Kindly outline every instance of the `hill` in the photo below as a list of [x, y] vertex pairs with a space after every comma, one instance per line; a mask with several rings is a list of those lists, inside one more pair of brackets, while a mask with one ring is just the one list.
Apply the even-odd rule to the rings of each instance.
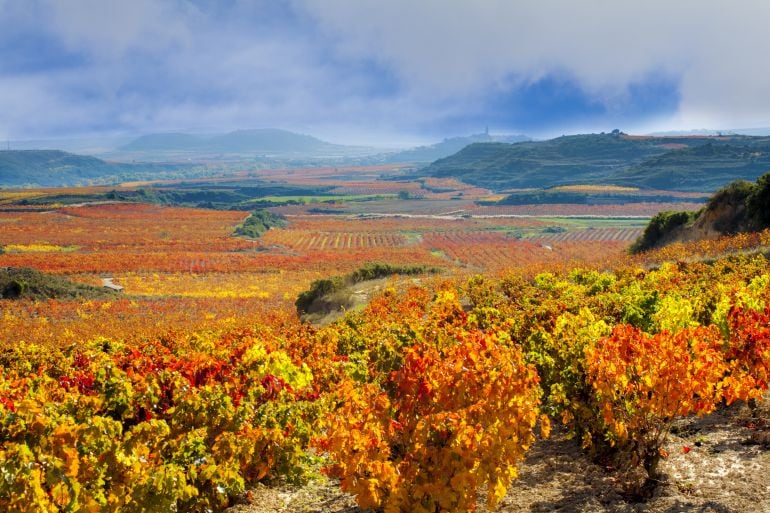
[[770, 227], [770, 172], [759, 178], [756, 183], [738, 180], [720, 190], [711, 197], [705, 207], [697, 212], [662, 212], [652, 218], [641, 237], [632, 245], [632, 251], [639, 252], [663, 246], [671, 243], [716, 238], [724, 235], [760, 231]]
[[417, 147], [388, 155], [386, 161], [391, 163], [400, 162], [431, 162], [451, 155], [474, 143], [489, 143], [493, 142], [508, 143], [514, 143], [528, 141], [531, 139], [524, 135], [491, 135], [487, 133], [475, 134], [469, 136], [448, 138], [438, 143], [430, 145]]
[[128, 178], [182, 171], [190, 166], [171, 164], [131, 164], [107, 162], [94, 157], [73, 154], [58, 150], [1, 150], [0, 155], [0, 186], [9, 187], [52, 187], [78, 185], [105, 184], [112, 183]]
[[628, 185], [657, 189], [682, 190], [713, 190], [735, 179], [755, 179], [770, 167], [770, 138], [741, 136], [701, 137], [659, 137], [631, 136], [615, 131], [610, 133], [563, 136], [552, 140], [523, 142], [513, 144], [495, 143], [476, 143], [447, 158], [438, 160], [419, 173], [425, 176], [453, 178], [475, 185], [498, 191], [513, 188], [525, 188], [572, 184], [595, 184]]
[[715, 190], [736, 179], [744, 179], [753, 180], [770, 169], [770, 144], [715, 144], [710, 142], [706, 144], [669, 152], [646, 160], [640, 164], [624, 170], [610, 177], [609, 182], [620, 185], [632, 185], [642, 184], [661, 189], [672, 190], [691, 190], [696, 191]]
[[113, 174], [117, 168], [113, 165], [94, 157], [77, 155], [57, 150], [6, 150], [0, 152], [0, 184], [7, 186], [42, 185], [64, 185], [72, 180], [86, 182], [108, 174]]
[[333, 150], [342, 147], [321, 140], [311, 136], [278, 129], [252, 129], [234, 131], [225, 134], [202, 136], [180, 133], [150, 134], [140, 137], [120, 148], [121, 151], [136, 152], [179, 151], [224, 153], [293, 153], [302, 154]]
[[83, 156], [56, 150], [6, 150], [0, 152], [0, 184], [15, 186], [31, 184], [40, 185], [58, 185], [65, 182], [65, 177], [76, 176], [84, 180], [89, 180], [100, 176], [112, 170], [109, 164], [102, 160], [92, 157]]
[[248, 152], [273, 153], [293, 152], [300, 153], [316, 152], [323, 150], [330, 150], [338, 146], [307, 135], [276, 129], [253, 129], [251, 130], [240, 130], [211, 138], [207, 143], [208, 148], [226, 152]]

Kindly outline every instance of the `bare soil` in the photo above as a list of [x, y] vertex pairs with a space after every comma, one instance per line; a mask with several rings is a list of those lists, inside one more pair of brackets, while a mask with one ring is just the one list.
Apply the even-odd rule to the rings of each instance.
[[[631, 469], [624, 472], [605, 468], [592, 462], [584, 455], [577, 442], [557, 433], [548, 440], [540, 441], [532, 447], [520, 468], [521, 473], [495, 511], [509, 513], [521, 512], [638, 513], [770, 513], [770, 408], [766, 400], [757, 411], [752, 413], [746, 405], [735, 405], [702, 418], [683, 419], [677, 422], [665, 448], [670, 454], [661, 464], [663, 478], [649, 498], [643, 499], [628, 493], [629, 483], [640, 476], [639, 469]], [[249, 492], [242, 503], [226, 513], [269, 513], [286, 512], [317, 513], [365, 513], [357, 507], [353, 497], [342, 494], [333, 481], [317, 481], [303, 487], [272, 488], [261, 486]], [[488, 513], [488, 509], [479, 503], [478, 512]]]

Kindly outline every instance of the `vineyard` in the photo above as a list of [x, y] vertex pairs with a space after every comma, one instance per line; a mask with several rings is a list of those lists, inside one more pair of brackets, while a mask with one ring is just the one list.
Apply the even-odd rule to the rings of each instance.
[[[568, 237], [561, 233], [559, 239], [553, 239], [548, 236], [530, 240], [517, 240], [498, 232], [449, 231], [438, 233], [426, 234], [423, 238], [425, 244], [444, 255], [451, 261], [477, 270], [500, 270], [513, 267], [526, 268], [530, 266], [577, 262], [597, 264], [602, 261], [611, 261], [623, 256], [628, 243], [618, 238], [608, 239], [581, 237], [581, 231], [569, 232]], [[578, 243], [572, 241], [583, 241]]]
[[390, 0], [0, 0], [0, 513], [770, 513], [770, 75], [763, 65], [770, 49], [770, 1], [718, 2]]
[[596, 229], [575, 230], [575, 231], [544, 235], [538, 237], [538, 240], [551, 242], [576, 241], [621, 241], [632, 242], [642, 235], [643, 229], [637, 228], [615, 229], [617, 228], [598, 228]]
[[264, 242], [286, 246], [296, 251], [313, 251], [336, 250], [345, 251], [378, 248], [387, 248], [400, 247], [407, 244], [407, 239], [403, 235], [387, 233], [337, 232], [322, 232], [291, 230], [272, 231], [266, 238]]
[[[482, 490], [488, 507], [503, 501], [529, 448], [539, 439], [546, 444], [550, 428], [576, 436], [589, 453], [606, 455], [616, 468], [639, 469], [637, 494], [665, 468], [667, 434], [678, 417], [707, 415], [727, 404], [756, 401], [765, 393], [770, 376], [769, 277], [764, 256], [728, 258], [711, 263], [665, 264], [653, 271], [622, 267], [611, 273], [577, 269], [566, 274], [542, 273], [530, 278], [511, 273], [496, 280], [478, 277], [459, 282], [438, 280], [429, 285], [385, 293], [364, 310], [326, 328], [314, 329], [289, 316], [250, 317], [250, 321], [192, 326], [163, 334], [144, 329], [132, 334], [111, 331], [89, 341], [65, 336], [5, 346], [0, 392], [3, 473], [0, 501], [7, 511], [110, 511], [223, 509], [255, 483], [280, 479], [301, 483], [320, 467], [363, 507], [396, 511], [466, 511], [475, 509]], [[49, 317], [86, 316], [95, 323], [117, 318], [135, 306], [121, 301], [71, 310], [47, 308]], [[19, 316], [18, 324], [33, 322], [19, 310], [5, 311], [6, 321]]]
[[[105, 299], [0, 300], [0, 510], [19, 512], [223, 511], [239, 502], [258, 509], [264, 498], [316, 489], [332, 502], [308, 511], [452, 512], [556, 508], [560, 500], [527, 506], [520, 491], [537, 485], [524, 474], [569, 446], [571, 463], [594, 469], [608, 499], [625, 505], [676, 488], [656, 511], [669, 511], [682, 496], [698, 507], [714, 503], [735, 512], [765, 499], [762, 486], [737, 498], [720, 498], [720, 487], [697, 486], [676, 467], [712, 456], [709, 430], [672, 446], [692, 419], [724, 419], [760, 468], [770, 468], [763, 440], [770, 437], [764, 396], [770, 377], [770, 277], [765, 255], [770, 242], [769, 231], [671, 245], [635, 256], [626, 251], [643, 226], [635, 207], [584, 205], [613, 215], [581, 216], [556, 204], [543, 215], [493, 214], [491, 209], [515, 209], [519, 206], [480, 206], [466, 198], [489, 193], [448, 180], [427, 180], [417, 186], [378, 182], [372, 168], [323, 168], [301, 173], [286, 169], [281, 178], [298, 186], [334, 185], [339, 194], [409, 194], [409, 198], [270, 207], [286, 218], [257, 236], [235, 236], [249, 212], [127, 202], [13, 204], [56, 192], [7, 193], [0, 209], [0, 267], [32, 267], [72, 282], [100, 287], [106, 277], [123, 291]], [[441, 274], [390, 278], [366, 305], [323, 327], [299, 321], [294, 301], [312, 285], [377, 262], [440, 269]], [[595, 497], [576, 509], [571, 501], [566, 510], [594, 511], [601, 508]], [[251, 172], [228, 179], [247, 183], [265, 173]], [[552, 467], [543, 469], [540, 480], [551, 479]]]

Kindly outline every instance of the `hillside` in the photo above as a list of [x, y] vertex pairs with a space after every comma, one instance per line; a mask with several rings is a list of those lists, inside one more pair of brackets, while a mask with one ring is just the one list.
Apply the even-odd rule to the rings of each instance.
[[0, 185], [9, 186], [38, 185], [44, 186], [53, 185], [62, 185], [72, 181], [78, 181], [87, 182], [107, 174], [115, 174], [119, 167], [94, 157], [77, 155], [57, 150], [8, 150], [0, 152]]
[[252, 129], [235, 131], [224, 134], [203, 136], [180, 133], [151, 134], [140, 137], [119, 149], [123, 151], [136, 152], [174, 151], [238, 153], [313, 153], [332, 150], [339, 147], [311, 136], [277, 129]]
[[659, 247], [675, 242], [682, 242], [707, 239], [714, 239], [724, 235], [760, 231], [770, 227], [770, 172], [759, 178], [756, 183], [739, 180], [721, 189], [710, 198], [706, 206], [698, 212], [662, 212], [653, 217], [642, 235], [633, 245], [632, 251], [637, 252]]
[[475, 185], [497, 190], [516, 188], [544, 187], [565, 184], [609, 184], [673, 190], [713, 190], [735, 179], [755, 179], [770, 167], [770, 139], [763, 137], [729, 136], [725, 137], [634, 137], [616, 131], [610, 134], [592, 134], [564, 136], [552, 140], [524, 142], [514, 144], [494, 143], [478, 143], [470, 145], [454, 155], [437, 161], [421, 171], [421, 175], [445, 178], [453, 178]]
[[770, 144], [752, 145], [716, 144], [710, 142], [706, 144], [669, 152], [649, 159], [637, 165], [618, 173], [610, 178], [610, 182], [621, 185], [632, 185], [643, 184], [669, 190], [715, 190], [736, 179], [753, 180], [770, 169]]
[[78, 155], [56, 150], [2, 150], [0, 154], [0, 187], [25, 187], [29, 186], [50, 187], [91, 184], [113, 183], [127, 177], [180, 171], [188, 167], [183, 165], [163, 164], [135, 164], [113, 163], [89, 156]]

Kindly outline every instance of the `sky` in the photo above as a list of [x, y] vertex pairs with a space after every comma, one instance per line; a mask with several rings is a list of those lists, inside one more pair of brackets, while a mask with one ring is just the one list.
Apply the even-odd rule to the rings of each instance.
[[642, 1], [604, 0], [19, 0], [0, 0], [0, 140], [131, 134], [174, 131], [215, 132], [247, 128], [283, 128], [317, 136], [333, 142], [388, 145], [482, 132], [526, 134], [537, 137], [618, 129], [631, 133], [672, 130], [770, 127], [770, 29], [770, 2], [755, 0], [648, 0]]

